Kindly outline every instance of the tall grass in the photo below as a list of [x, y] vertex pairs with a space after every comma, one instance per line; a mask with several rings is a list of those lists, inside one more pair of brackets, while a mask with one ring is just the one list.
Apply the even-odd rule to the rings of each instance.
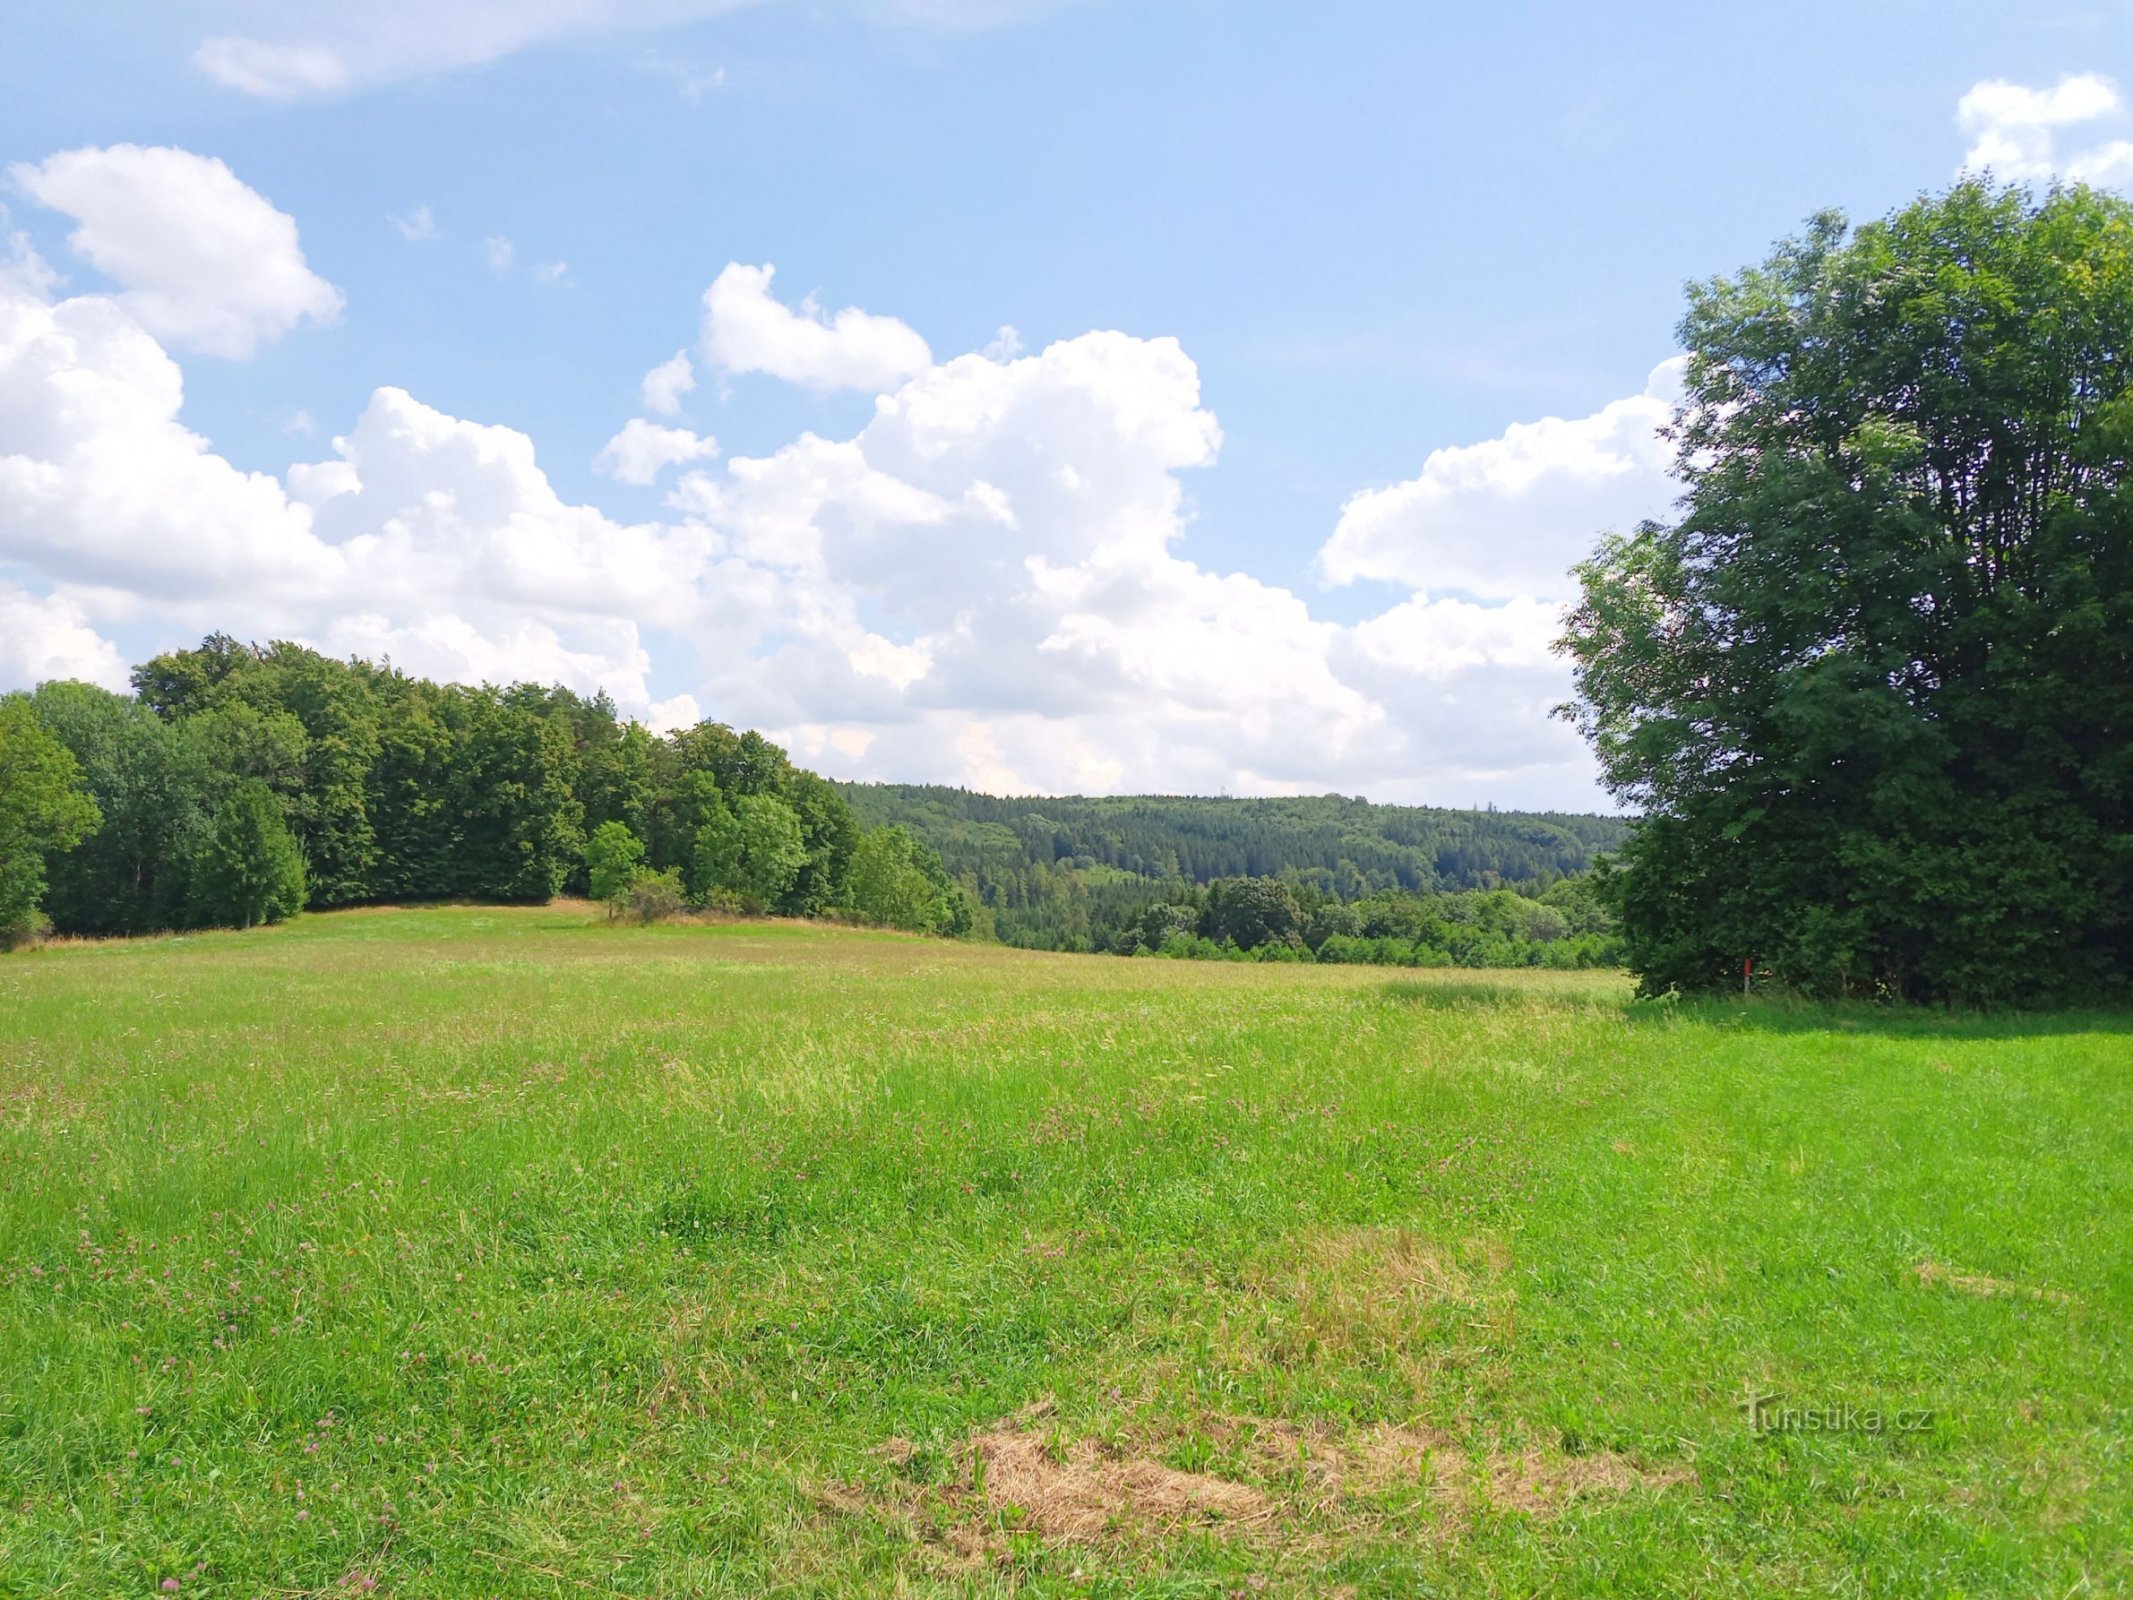
[[[0, 963], [0, 1594], [266, 1594], [1357, 1594], [2104, 1593], [2133, 1584], [2133, 1356], [2133, 1044], [2124, 1018], [1970, 1019], [1744, 1005], [1639, 1008], [1608, 974], [1430, 974], [1055, 957], [788, 925], [624, 929], [575, 910], [446, 909], [310, 917], [281, 930], [54, 949]], [[1256, 1494], [1252, 1517], [1149, 1510], [1132, 1487], [1218, 1479]], [[1121, 1498], [1100, 1534], [1045, 1510], [1030, 1463]], [[1753, 1431], [1748, 1397], [1857, 1416], [1848, 1431]], [[1007, 1453], [1002, 1428], [1043, 1432], [1043, 1455]], [[1407, 1440], [1434, 1463], [1379, 1469]], [[1932, 1418], [1869, 1433], [1867, 1413]]]

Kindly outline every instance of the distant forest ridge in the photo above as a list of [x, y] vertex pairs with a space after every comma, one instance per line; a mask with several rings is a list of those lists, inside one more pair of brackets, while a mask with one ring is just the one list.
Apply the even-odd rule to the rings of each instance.
[[939, 853], [944, 866], [990, 909], [995, 933], [1005, 942], [1049, 948], [1104, 948], [1104, 931], [1178, 887], [1238, 877], [1279, 877], [1346, 903], [1387, 891], [1427, 894], [1508, 887], [1534, 892], [1590, 869], [1596, 857], [1622, 847], [1633, 823], [1631, 818], [1577, 813], [1475, 810], [1379, 804], [1341, 796], [1229, 798], [1154, 795], [1001, 797], [938, 785], [839, 783], [861, 826], [903, 825]]
[[1348, 900], [1392, 888], [1418, 892], [1547, 883], [1590, 869], [1595, 856], [1621, 847], [1632, 819], [1596, 814], [1478, 810], [1390, 805], [1341, 796], [1242, 798], [1156, 795], [1000, 797], [948, 786], [844, 782], [838, 786], [865, 825], [903, 824], [935, 847], [952, 873], [1036, 862], [1098, 865], [1140, 876], [1205, 884], [1224, 877], [1297, 875]]

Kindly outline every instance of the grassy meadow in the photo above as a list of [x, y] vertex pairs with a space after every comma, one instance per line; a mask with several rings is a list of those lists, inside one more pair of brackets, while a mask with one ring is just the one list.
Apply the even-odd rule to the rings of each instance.
[[586, 906], [337, 913], [270, 930], [51, 949], [0, 961], [0, 1595], [195, 1595], [2086, 1595], [2133, 1589], [2133, 1021], [2113, 1016], [1967, 1018], [1752, 1005], [1636, 1006], [1618, 975], [1425, 973], [1054, 956], [796, 925], [610, 927]]

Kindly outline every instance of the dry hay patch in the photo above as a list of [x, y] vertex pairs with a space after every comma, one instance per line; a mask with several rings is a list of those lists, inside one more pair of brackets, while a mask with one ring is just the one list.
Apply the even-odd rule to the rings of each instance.
[[1052, 1539], [1084, 1543], [1117, 1531], [1205, 1524], [1218, 1533], [1269, 1515], [1277, 1508], [1268, 1495], [1249, 1484], [1171, 1468], [1150, 1457], [1111, 1452], [1088, 1440], [1057, 1450], [1041, 1432], [1004, 1426], [971, 1441], [983, 1498], [990, 1509], [1019, 1517], [1019, 1524]]
[[1575, 1456], [1532, 1448], [1512, 1452], [1421, 1423], [1382, 1424], [1344, 1441], [1325, 1428], [1300, 1429], [1284, 1422], [1253, 1423], [1256, 1458], [1272, 1474], [1286, 1467], [1324, 1509], [1403, 1489], [1418, 1490], [1457, 1526], [1481, 1506], [1545, 1517], [1557, 1516], [1578, 1498], [1611, 1499], [1639, 1490], [1666, 1488], [1693, 1480], [1687, 1470], [1641, 1467], [1627, 1456], [1605, 1449]]
[[1383, 1425], [1368, 1431], [1345, 1451], [1343, 1483], [1349, 1493], [1379, 1493], [1400, 1486], [1422, 1486], [1438, 1498], [1448, 1497], [1466, 1461], [1465, 1444], [1447, 1433], [1425, 1426], [1409, 1424], [1400, 1426]]
[[1380, 1425], [1347, 1437], [1331, 1426], [1246, 1417], [1212, 1418], [1197, 1432], [1222, 1444], [1240, 1476], [1179, 1470], [1162, 1463], [1150, 1438], [1116, 1447], [1093, 1440], [1066, 1441], [1033, 1424], [1046, 1410], [1040, 1405], [973, 1436], [958, 1450], [953, 1478], [932, 1484], [901, 1475], [921, 1452], [907, 1440], [891, 1439], [872, 1452], [899, 1474], [883, 1487], [830, 1483], [813, 1495], [826, 1510], [893, 1519], [956, 1566], [970, 1567], [1005, 1558], [1014, 1535], [1033, 1535], [1054, 1546], [1128, 1545], [1189, 1530], [1221, 1538], [1295, 1540], [1306, 1526], [1317, 1539], [1381, 1522], [1390, 1513], [1380, 1498], [1404, 1492], [1433, 1510], [1441, 1537], [1457, 1537], [1483, 1512], [1513, 1512], [1550, 1520], [1579, 1502], [1604, 1501], [1694, 1481], [1689, 1470], [1641, 1466], [1627, 1456], [1605, 1449], [1575, 1456], [1538, 1448], [1516, 1449], [1418, 1423]]
[[925, 1452], [904, 1438], [891, 1438], [870, 1452], [897, 1473], [884, 1485], [826, 1482], [809, 1491], [816, 1504], [831, 1512], [890, 1520], [961, 1568], [1006, 1558], [1013, 1535], [1034, 1535], [1049, 1543], [1072, 1545], [1129, 1544], [1190, 1529], [1225, 1537], [1277, 1514], [1280, 1504], [1260, 1488], [1230, 1479], [1171, 1468], [1152, 1456], [1087, 1440], [1066, 1443], [1031, 1424], [1050, 1408], [1042, 1402], [967, 1440], [956, 1454], [956, 1469], [949, 1481], [930, 1483], [903, 1476]]
[[2014, 1297], [2065, 1305], [2076, 1304], [2076, 1298], [2065, 1291], [2023, 1284], [1983, 1274], [1960, 1273], [1930, 1259], [1920, 1263], [1914, 1270], [1919, 1280], [1927, 1285], [1942, 1286], [1983, 1298]]

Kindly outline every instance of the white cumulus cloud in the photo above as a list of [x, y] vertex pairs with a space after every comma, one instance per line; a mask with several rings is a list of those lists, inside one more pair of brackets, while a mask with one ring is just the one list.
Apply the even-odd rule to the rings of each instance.
[[711, 594], [700, 648], [715, 703], [777, 730], [815, 730], [827, 762], [841, 770], [1039, 789], [1264, 786], [1373, 765], [1381, 712], [1331, 667], [1341, 629], [1313, 618], [1299, 596], [1244, 575], [1213, 573], [1174, 553], [1185, 526], [1181, 472], [1213, 463], [1221, 430], [1200, 403], [1198, 371], [1175, 341], [1096, 332], [1005, 363], [972, 354], [926, 370], [878, 402], [875, 417], [850, 441], [804, 437], [768, 458], [734, 460], [716, 483], [697, 476], [676, 499], [718, 531], [729, 562], [754, 570], [764, 587], [745, 610]]
[[1658, 433], [1669, 423], [1679, 391], [1682, 364], [1678, 357], [1654, 369], [1642, 393], [1615, 401], [1587, 417], [1516, 423], [1492, 440], [1433, 451], [1416, 478], [1351, 497], [1318, 558], [1321, 571], [1335, 584], [1370, 578], [1494, 599], [1566, 593], [1568, 568], [1587, 553], [1602, 531], [1626, 531], [1642, 518], [1665, 516], [1678, 492], [1670, 476], [1673, 449]]
[[1479, 667], [1551, 672], [1555, 666], [1552, 644], [1562, 631], [1563, 606], [1521, 596], [1501, 604], [1487, 605], [1450, 597], [1434, 598], [1419, 594], [1353, 629], [1354, 647], [1369, 660], [1433, 681], [1452, 679]]
[[695, 389], [696, 380], [689, 354], [684, 349], [645, 374], [641, 387], [642, 401], [645, 409], [659, 415], [674, 416], [680, 412], [683, 397]]
[[[1353, 502], [1327, 545], [1326, 569], [1400, 581], [1409, 593], [1353, 627], [1318, 618], [1300, 593], [1190, 558], [1188, 477], [1214, 467], [1223, 439], [1192, 360], [1175, 339], [1098, 331], [1022, 354], [1011, 341], [892, 377], [924, 354], [923, 340], [893, 319], [777, 307], [764, 269], [749, 293], [835, 345], [858, 317], [875, 367], [872, 416], [847, 438], [804, 434], [769, 452], [727, 461], [692, 431], [633, 418], [602, 453], [602, 468], [639, 484], [680, 465], [660, 520], [628, 523], [558, 494], [525, 433], [448, 414], [391, 385], [377, 389], [346, 431], [279, 475], [239, 470], [182, 422], [183, 373], [123, 289], [61, 297], [55, 276], [21, 249], [0, 272], [0, 670], [21, 682], [63, 670], [118, 681], [119, 660], [97, 630], [123, 622], [130, 639], [180, 645], [213, 628], [391, 659], [411, 671], [464, 680], [530, 678], [601, 690], [662, 728], [693, 720], [699, 708], [770, 732], [831, 773], [1049, 791], [1350, 792], [1445, 803], [1591, 804], [1591, 762], [1571, 731], [1547, 719], [1568, 678], [1548, 649], [1566, 564], [1609, 519], [1592, 508], [1633, 481], [1667, 492], [1655, 430], [1667, 412], [1665, 380], [1586, 419], [1535, 422], [1424, 461], [1419, 502], [1362, 519]], [[853, 363], [850, 349], [815, 350], [804, 370]], [[677, 401], [687, 359], [654, 370]]]
[[410, 669], [463, 679], [530, 677], [610, 692], [627, 708], [649, 707], [643, 625], [686, 626], [693, 618], [710, 539], [700, 527], [626, 526], [556, 495], [524, 434], [450, 417], [393, 388], [380, 389], [328, 460], [293, 467], [282, 477], [240, 471], [179, 422], [184, 389], [179, 366], [116, 295], [51, 298], [52, 280], [21, 262], [0, 276], [0, 566], [47, 585], [62, 598], [28, 602], [11, 588], [0, 634], [12, 642], [0, 663], [16, 678], [67, 670], [123, 682], [91, 626], [99, 619], [146, 625], [174, 645], [217, 627], [251, 637], [292, 637], [334, 652], [387, 653]]
[[683, 693], [654, 703], [646, 711], [642, 720], [653, 733], [661, 735], [693, 726], [705, 719], [702, 710], [694, 695]]
[[235, 580], [256, 595], [331, 582], [334, 557], [311, 536], [308, 516], [271, 476], [239, 471], [179, 422], [184, 386], [178, 365], [118, 298], [91, 294], [56, 302], [32, 287], [0, 283], [0, 559], [37, 566], [71, 582], [134, 587], [174, 599], [217, 594]]
[[10, 169], [15, 184], [41, 204], [74, 217], [79, 225], [69, 239], [72, 249], [122, 286], [121, 304], [155, 337], [194, 350], [241, 360], [306, 319], [325, 324], [335, 319], [343, 304], [341, 293], [307, 266], [294, 220], [239, 180], [223, 162], [174, 148], [118, 145], [67, 151], [37, 165], [19, 164]]
[[1972, 141], [1963, 161], [1963, 170], [1990, 174], [2003, 181], [2033, 182], [2060, 179], [2109, 187], [2133, 180], [2133, 139], [2106, 139], [2069, 152], [2060, 149], [2061, 130], [2122, 116], [2125, 108], [2115, 84], [2096, 73], [2066, 76], [2050, 88], [2032, 88], [2001, 80], [1980, 81], [1958, 102], [1957, 123]]
[[641, 486], [651, 485], [665, 467], [716, 457], [719, 447], [714, 439], [679, 428], [661, 426], [639, 417], [632, 420], [605, 445], [594, 463], [598, 469], [624, 483]]
[[29, 688], [52, 679], [78, 679], [123, 692], [128, 686], [128, 669], [114, 645], [94, 631], [78, 606], [59, 596], [36, 597], [5, 581], [0, 581], [0, 691]]
[[410, 242], [422, 242], [436, 239], [440, 233], [432, 209], [429, 205], [423, 205], [404, 215], [394, 214], [388, 216], [388, 222], [401, 237]]
[[771, 291], [775, 267], [729, 264], [705, 292], [700, 344], [705, 361], [733, 373], [764, 373], [814, 391], [849, 389], [882, 392], [932, 365], [926, 341], [900, 320], [849, 307], [829, 316], [808, 299], [794, 309], [778, 301]]

